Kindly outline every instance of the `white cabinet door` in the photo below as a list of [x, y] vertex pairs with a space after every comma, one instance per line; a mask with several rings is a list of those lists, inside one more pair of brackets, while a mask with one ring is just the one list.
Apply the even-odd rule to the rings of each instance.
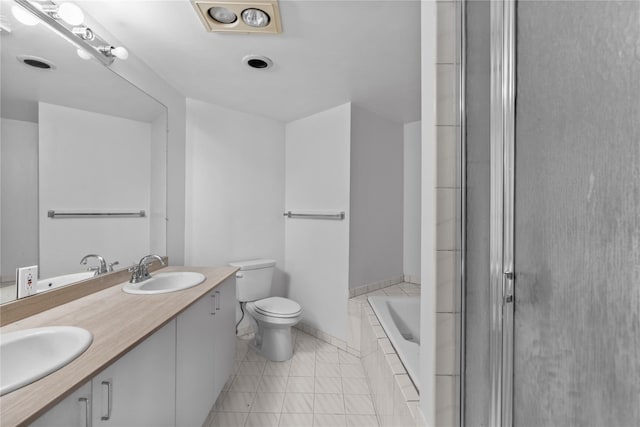
[[216, 294], [214, 290], [210, 292], [177, 317], [176, 391], [176, 425], [182, 427], [200, 427], [204, 423], [215, 400], [214, 385], [214, 325], [216, 318], [215, 312]]
[[215, 318], [214, 345], [215, 353], [214, 360], [215, 382], [214, 391], [217, 398], [232, 372], [236, 345], [235, 327], [236, 321], [236, 287], [235, 276], [232, 276], [214, 289], [217, 293], [216, 298], [216, 313]]
[[30, 425], [32, 427], [91, 427], [91, 399], [92, 393], [90, 381], [77, 390], [56, 405]]
[[143, 427], [147, 427], [175, 426], [175, 369], [176, 321], [173, 320], [167, 324], [99, 374], [92, 380], [93, 392], [93, 427], [103, 426], [108, 427]]

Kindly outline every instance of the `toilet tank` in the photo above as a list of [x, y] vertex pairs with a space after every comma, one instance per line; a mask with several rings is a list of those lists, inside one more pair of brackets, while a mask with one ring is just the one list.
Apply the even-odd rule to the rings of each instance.
[[276, 261], [269, 259], [255, 259], [253, 260], [230, 262], [229, 265], [241, 268], [236, 273], [236, 299], [241, 302], [246, 302], [259, 300], [270, 296], [271, 292], [271, 286], [274, 268]]

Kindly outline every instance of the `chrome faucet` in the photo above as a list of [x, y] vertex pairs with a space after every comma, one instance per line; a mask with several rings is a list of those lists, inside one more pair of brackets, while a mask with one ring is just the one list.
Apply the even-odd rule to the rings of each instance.
[[[81, 260], [79, 264], [86, 265], [89, 258], [96, 258], [100, 263], [99, 267], [92, 267], [88, 268], [88, 271], [95, 271], [95, 276], [106, 273], [109, 271], [105, 260], [102, 256], [94, 254], [87, 254]], [[113, 265], [111, 263], [110, 267]], [[118, 262], [114, 263], [115, 264]]]
[[162, 266], [165, 266], [166, 264], [161, 256], [153, 254], [143, 257], [138, 264], [133, 266], [127, 270], [132, 273], [129, 283], [138, 283], [148, 279], [152, 276], [150, 274], [148, 271], [148, 264], [149, 264], [156, 260], [160, 262]]

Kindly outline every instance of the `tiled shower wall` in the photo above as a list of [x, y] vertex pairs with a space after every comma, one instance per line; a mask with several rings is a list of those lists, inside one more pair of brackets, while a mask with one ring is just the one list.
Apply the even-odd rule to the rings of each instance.
[[459, 377], [460, 308], [459, 297], [460, 275], [458, 274], [461, 254], [460, 223], [461, 193], [459, 135], [460, 130], [458, 85], [459, 55], [457, 47], [457, 1], [437, 1], [437, 116], [436, 120], [437, 150], [437, 236], [436, 245], [437, 291], [436, 314], [436, 426], [449, 426], [458, 425], [460, 375]]

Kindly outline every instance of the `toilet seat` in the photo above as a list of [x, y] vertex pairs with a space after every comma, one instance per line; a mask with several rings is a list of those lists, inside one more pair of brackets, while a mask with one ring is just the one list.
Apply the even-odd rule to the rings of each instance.
[[299, 316], [302, 310], [301, 306], [296, 302], [287, 298], [277, 297], [269, 297], [250, 303], [255, 312], [267, 317], [284, 318], [294, 318]]

